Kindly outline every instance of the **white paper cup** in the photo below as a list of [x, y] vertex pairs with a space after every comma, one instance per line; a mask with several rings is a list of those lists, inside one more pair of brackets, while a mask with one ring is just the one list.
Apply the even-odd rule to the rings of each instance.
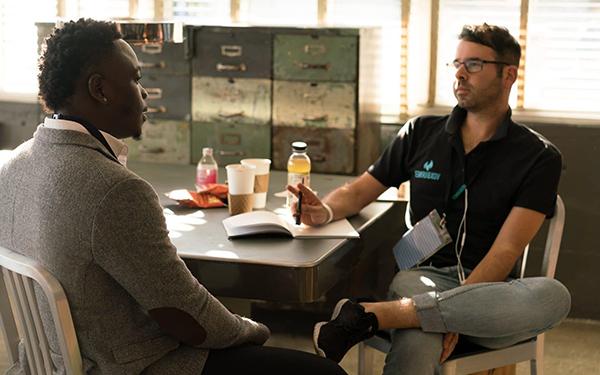
[[254, 190], [255, 167], [251, 165], [231, 164], [226, 166], [229, 193], [233, 195], [252, 194]]
[[270, 159], [264, 159], [259, 158], [255, 159], [245, 159], [241, 160], [241, 164], [247, 166], [255, 166], [254, 200], [254, 204], [253, 208], [257, 209], [261, 209], [266, 207], [267, 194], [268, 190], [269, 176], [271, 161]]

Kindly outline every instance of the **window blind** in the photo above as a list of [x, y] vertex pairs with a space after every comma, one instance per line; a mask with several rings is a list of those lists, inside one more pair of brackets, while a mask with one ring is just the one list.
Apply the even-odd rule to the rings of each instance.
[[[519, 39], [520, 17], [520, 0], [440, 0], [439, 13], [439, 28], [437, 53], [436, 104], [452, 106], [457, 103], [452, 90], [455, 70], [445, 65], [454, 60], [458, 37], [464, 24], [478, 24], [487, 23], [506, 27], [514, 38]], [[516, 83], [511, 92], [511, 107], [516, 105]]]
[[330, 0], [327, 9], [327, 24], [334, 26], [359, 27], [377, 27], [381, 29], [380, 45], [374, 47], [380, 52], [371, 59], [366, 59], [368, 63], [373, 64], [377, 73], [377, 84], [372, 87], [375, 91], [367, 93], [367, 97], [372, 98], [379, 104], [382, 114], [396, 117], [400, 115], [401, 81], [401, 53], [400, 49], [401, 43], [401, 18], [402, 0], [372, 0], [367, 4], [361, 0]]
[[525, 108], [545, 110], [600, 112], [600, 0], [575, 1], [541, 0], [531, 0], [530, 6], [527, 39], [527, 61], [525, 73]]
[[222, 0], [173, 0], [171, 6], [173, 19], [179, 20], [189, 24], [203, 25], [224, 24], [230, 23], [230, 1]]

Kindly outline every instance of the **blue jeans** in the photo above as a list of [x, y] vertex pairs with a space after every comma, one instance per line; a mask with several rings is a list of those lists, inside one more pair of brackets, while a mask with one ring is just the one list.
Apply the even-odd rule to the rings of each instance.
[[413, 299], [421, 325], [421, 329], [396, 329], [391, 331], [392, 346], [385, 360], [384, 375], [410, 374], [431, 375], [440, 373], [439, 359], [441, 355], [443, 334], [447, 332], [455, 332], [472, 342], [488, 348], [502, 348], [529, 339], [553, 327], [566, 317], [570, 309], [570, 295], [567, 289], [559, 282], [553, 279], [540, 277], [517, 279], [506, 282], [484, 283], [460, 286], [457, 278], [456, 267], [439, 268], [431, 267], [423, 267], [397, 273], [390, 286], [389, 299], [408, 297]]

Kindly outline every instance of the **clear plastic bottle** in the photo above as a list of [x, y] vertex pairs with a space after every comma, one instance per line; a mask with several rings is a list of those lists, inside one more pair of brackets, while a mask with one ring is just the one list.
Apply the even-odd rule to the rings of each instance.
[[[302, 182], [305, 186], [310, 186], [310, 178], [311, 162], [306, 152], [307, 150], [307, 143], [300, 141], [296, 141], [292, 143], [292, 148], [293, 152], [288, 160], [287, 169], [288, 172], [287, 177], [287, 184], [293, 186]], [[288, 193], [286, 204], [289, 208], [290, 207], [295, 198], [292, 193]]]
[[201, 190], [205, 185], [213, 183], [217, 183], [218, 177], [218, 166], [213, 156], [213, 148], [206, 147], [202, 149], [203, 155], [197, 165], [196, 176], [196, 183], [195, 183], [197, 191]]

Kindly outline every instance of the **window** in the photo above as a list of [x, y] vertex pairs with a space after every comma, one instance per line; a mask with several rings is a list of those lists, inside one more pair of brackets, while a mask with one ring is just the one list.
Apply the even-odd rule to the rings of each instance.
[[[454, 69], [448, 69], [446, 64], [454, 60], [458, 36], [465, 24], [478, 24], [487, 23], [507, 27], [510, 33], [518, 40], [519, 36], [520, 16], [520, 0], [505, 0], [501, 1], [495, 0], [440, 0], [439, 13], [436, 88], [436, 104], [441, 105], [453, 106], [456, 102], [452, 87], [454, 80]], [[517, 87], [515, 83], [511, 92], [511, 104], [514, 108], [516, 104]]]
[[600, 0], [578, 1], [532, 0], [530, 4], [527, 39], [527, 56], [524, 104], [526, 108], [545, 110], [576, 111], [600, 111]]
[[230, 19], [230, 1], [220, 0], [174, 0], [170, 1], [166, 1], [165, 14], [167, 20], [171, 14], [173, 19], [185, 22], [187, 24], [201, 24], [208, 25], [229, 23]]
[[0, 0], [0, 95], [10, 93], [12, 98], [21, 98], [34, 101], [37, 91], [37, 30], [35, 26], [36, 21], [47, 19], [48, 15], [56, 15], [56, 1], [21, 0], [17, 1]]
[[370, 62], [375, 66], [375, 70], [378, 74], [377, 92], [368, 93], [369, 97], [374, 97], [374, 101], [379, 103], [382, 115], [399, 116], [401, 105], [401, 33], [401, 19], [402, 0], [371, 0], [367, 8], [363, 0], [332, 0], [328, 2], [327, 13], [327, 25], [353, 27], [381, 27], [381, 42], [378, 48], [380, 52], [377, 61]]
[[317, 0], [301, 0], [297, 1], [283, 0], [239, 0], [240, 5], [239, 14], [239, 22], [253, 25], [292, 26], [316, 26], [318, 21], [318, 4]]

